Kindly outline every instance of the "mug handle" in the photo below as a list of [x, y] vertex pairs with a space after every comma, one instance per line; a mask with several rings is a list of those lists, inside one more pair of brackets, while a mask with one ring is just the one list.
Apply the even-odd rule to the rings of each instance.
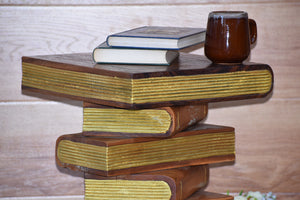
[[255, 20], [251, 19], [248, 20], [249, 24], [250, 36], [250, 40], [251, 44], [254, 44], [256, 42], [257, 38], [257, 28]]

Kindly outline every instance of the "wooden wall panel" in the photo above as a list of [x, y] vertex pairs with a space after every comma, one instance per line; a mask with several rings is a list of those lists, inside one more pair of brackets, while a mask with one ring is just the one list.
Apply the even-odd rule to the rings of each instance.
[[[299, 120], [300, 100], [276, 100], [271, 99], [270, 101], [256, 104], [255, 101], [248, 105], [247, 104], [234, 106], [234, 102], [230, 108], [224, 106], [211, 109], [206, 122], [227, 125], [235, 127], [236, 133], [236, 162], [232, 165], [225, 166], [220, 168], [216, 167], [212, 168], [209, 188], [213, 190], [222, 191], [224, 188], [224, 182], [229, 191], [236, 191], [239, 186], [241, 189], [248, 188], [252, 190], [267, 191], [275, 191], [289, 193], [297, 192], [300, 187], [299, 177], [300, 179], [300, 166], [299, 153], [300, 145], [297, 139], [299, 136], [300, 127]], [[222, 106], [212, 104], [211, 107]]]
[[[108, 34], [143, 25], [157, 25], [205, 27], [208, 13], [213, 10], [246, 10], [251, 18], [256, 20], [258, 27], [258, 40], [251, 54], [251, 61], [267, 63], [274, 69], [275, 85], [273, 95], [265, 99], [228, 102], [211, 104], [206, 122], [236, 127], [237, 159], [233, 165], [212, 166], [210, 182], [208, 189], [218, 192], [238, 192], [242, 190], [259, 190], [264, 192], [273, 191], [285, 199], [299, 199], [300, 173], [298, 134], [300, 130], [300, 98], [300, 69], [297, 63], [300, 53], [299, 46], [300, 24], [297, 19], [300, 6], [299, 1], [261, 0], [245, 1], [229, 0], [212, 1], [180, 0], [173, 1], [167, 0], [155, 0], [145, 1], [127, 0], [123, 1], [117, 0], [107, 2], [102, 0], [90, 1], [75, 1], [71, 0], [61, 1], [51, 0], [39, 1], [11, 1], [1, 0], [0, 5], [0, 124], [1, 129], [0, 140], [0, 197], [15, 197], [44, 196], [54, 196], [75, 195], [73, 199], [80, 198], [83, 193], [83, 181], [79, 174], [69, 175], [58, 170], [54, 161], [54, 144], [58, 135], [81, 131], [82, 111], [80, 103], [56, 98], [38, 98], [22, 94], [20, 89], [21, 79], [21, 56], [77, 52], [91, 52], [94, 47], [104, 40]], [[203, 54], [203, 48], [192, 52], [198, 54]], [[55, 103], [60, 100], [66, 103]], [[63, 199], [54, 197], [50, 199]]]
[[[19, 6], [55, 6], [57, 5], [62, 6], [74, 5], [89, 6], [108, 5], [112, 6], [117, 5], [181, 5], [208, 4], [222, 4], [249, 3], [271, 3], [282, 2], [282, 0], [245, 0], [241, 1], [237, 0], [200, 0], [202, 1], [194, 0], [109, 0], [111, 1], [103, 0], [63, 0], [65, 1], [57, 0], [13, 0], [15, 1], [7, 0], [0, 0], [0, 5]], [[288, 0], [284, 2], [297, 2], [297, 0]]]
[[[298, 150], [300, 146], [297, 141], [300, 125], [298, 118], [300, 106], [299, 101], [271, 100], [265, 103], [257, 104], [253, 100], [251, 105], [233, 105], [229, 108], [213, 104], [206, 122], [216, 124], [232, 126], [236, 128], [237, 151], [237, 159], [234, 165], [232, 164], [222, 166], [216, 165], [212, 167], [208, 189], [212, 191], [223, 192], [229, 191], [236, 192], [241, 189], [247, 190], [248, 188], [252, 190], [269, 191], [284, 193], [293, 193], [300, 187], [299, 178], [299, 172], [300, 166]], [[60, 134], [80, 132], [81, 128], [82, 115], [77, 114], [82, 112], [81, 107], [65, 104], [43, 102], [39, 103], [34, 103], [1, 105], [1, 119], [2, 134], [0, 142], [1, 159], [0, 168], [0, 195], [5, 196], [24, 196], [78, 195], [83, 194], [83, 179], [79, 177], [74, 177], [60, 171], [56, 168], [54, 160], [54, 148], [56, 139]], [[289, 121], [283, 123], [281, 117], [275, 118], [279, 113]]]
[[55, 144], [57, 137], [63, 134], [80, 132], [82, 129], [82, 107], [71, 105], [53, 102], [29, 102], [25, 103], [18, 103], [0, 104], [0, 125], [1, 129], [0, 150], [0, 197], [19, 196], [41, 196], [66, 195], [83, 194], [83, 179], [71, 176], [64, 173], [60, 173], [56, 166], [54, 157], [55, 155]]

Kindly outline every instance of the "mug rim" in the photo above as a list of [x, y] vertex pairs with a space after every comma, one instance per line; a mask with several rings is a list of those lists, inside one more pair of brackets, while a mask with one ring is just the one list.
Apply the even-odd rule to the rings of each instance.
[[209, 13], [209, 17], [220, 18], [239, 18], [248, 17], [248, 13], [244, 11], [214, 11]]

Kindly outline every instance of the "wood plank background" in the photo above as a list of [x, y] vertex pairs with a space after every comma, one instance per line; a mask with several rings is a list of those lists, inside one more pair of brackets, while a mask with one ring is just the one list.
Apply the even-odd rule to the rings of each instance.
[[[298, 16], [300, 9], [300, 1], [266, 0], [241, 1], [233, 0], [206, 1], [188, 0], [148, 0], [78, 1], [68, 0], [62, 1], [54, 0], [34, 1], [18, 0], [14, 1], [0, 0], [0, 7], [0, 156], [0, 199], [46, 199], [83, 199], [83, 180], [80, 174], [71, 174], [56, 167], [54, 157], [55, 140], [59, 135], [78, 132], [82, 130], [82, 108], [81, 102], [46, 97], [40, 98], [22, 94], [21, 89], [21, 56], [81, 52], [90, 52], [110, 34], [143, 25], [155, 25], [205, 27], [208, 13], [214, 10], [246, 10], [250, 17], [256, 20], [258, 27], [258, 40], [249, 60], [268, 64], [274, 69], [275, 85], [273, 94], [264, 99], [238, 101], [210, 104], [209, 115], [205, 122], [236, 127], [237, 158], [235, 163], [212, 166], [208, 190], [222, 193], [229, 192], [249, 191], [274, 192], [282, 199], [300, 199], [300, 145], [298, 141], [300, 130], [300, 69], [298, 65], [300, 53], [300, 23]], [[191, 53], [203, 54], [202, 48]]]

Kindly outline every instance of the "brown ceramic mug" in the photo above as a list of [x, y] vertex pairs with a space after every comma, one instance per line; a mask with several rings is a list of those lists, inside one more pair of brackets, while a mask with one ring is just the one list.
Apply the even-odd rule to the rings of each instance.
[[218, 11], [214, 12], [211, 12], [208, 17], [206, 36], [205, 43], [205, 54], [212, 62], [217, 63], [240, 63], [248, 57], [250, 53], [250, 44], [255, 43], [257, 36], [257, 30], [256, 23], [253, 19], [248, 19], [248, 13], [241, 11]]

